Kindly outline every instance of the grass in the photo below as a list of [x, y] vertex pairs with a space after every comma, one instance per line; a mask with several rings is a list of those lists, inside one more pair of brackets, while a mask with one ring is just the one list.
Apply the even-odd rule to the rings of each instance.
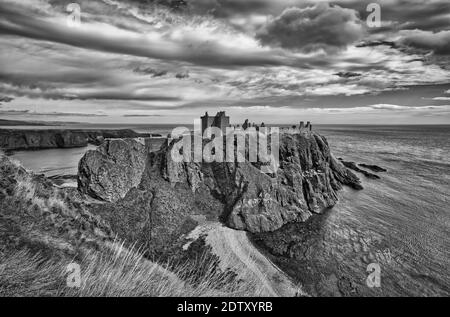
[[33, 255], [28, 251], [24, 249], [19, 251], [5, 252], [0, 253], [0, 296], [22, 296], [26, 297], [33, 296], [54, 296], [58, 295], [58, 290], [62, 289], [63, 282], [61, 272], [61, 263], [45, 260], [40, 255]]
[[[161, 265], [144, 257], [146, 249], [136, 249], [113, 240], [109, 235], [108, 228], [100, 217], [92, 214], [63, 195], [49, 183], [25, 171], [16, 163], [5, 159], [0, 152], [0, 244], [0, 297], [11, 296], [27, 296], [122, 297], [161, 296], [165, 297], [184, 296], [188, 297], [211, 296], [219, 297], [244, 296], [258, 296], [262, 293], [252, 275], [241, 279], [231, 278], [229, 272], [218, 271], [218, 263], [209, 256], [200, 252], [190, 261], [171, 263], [161, 259]], [[73, 262], [79, 263], [81, 270], [81, 284], [79, 288], [71, 288], [67, 286], [67, 266]], [[94, 246], [87, 242], [83, 236], [99, 243]], [[108, 233], [106, 237], [98, 232], [103, 230]], [[136, 239], [126, 239], [137, 243]]]
[[258, 296], [258, 290], [250, 280], [246, 282], [230, 279], [228, 275], [216, 272], [215, 262], [202, 263], [202, 276], [196, 276], [194, 271], [189, 264], [179, 266], [172, 272], [160, 265], [145, 259], [140, 251], [132, 248], [125, 248], [123, 244], [115, 242], [110, 246], [109, 250], [89, 252], [79, 264], [81, 269], [81, 284], [79, 288], [69, 288], [66, 283], [67, 275], [66, 268], [71, 261], [67, 259], [46, 258], [38, 254], [33, 254], [25, 249], [0, 253], [0, 296], [60, 296], [83, 297], [173, 297], [182, 296], [191, 297], [212, 296], [216, 297], [229, 296]]

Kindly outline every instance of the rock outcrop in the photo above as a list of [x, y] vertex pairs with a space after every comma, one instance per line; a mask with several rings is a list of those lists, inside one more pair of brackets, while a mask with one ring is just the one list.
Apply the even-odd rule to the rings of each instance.
[[203, 175], [213, 192], [219, 193], [222, 201], [225, 205], [224, 213], [228, 225], [233, 228], [253, 232], [268, 232], [276, 230], [286, 224], [292, 222], [304, 222], [314, 213], [321, 213], [324, 209], [333, 207], [338, 200], [337, 191], [345, 184], [358, 189], [362, 188], [357, 177], [335, 161], [331, 154], [325, 138], [313, 133], [303, 133], [301, 134], [282, 134], [280, 141], [280, 167], [275, 178], [265, 174], [248, 162], [240, 164], [232, 163], [216, 163], [203, 166]]
[[88, 143], [98, 145], [102, 143], [104, 139], [113, 138], [128, 138], [147, 137], [150, 135], [137, 133], [131, 130], [68, 130], [70, 129], [64, 130], [50, 129], [46, 130], [40, 129], [32, 130], [0, 129], [0, 148], [6, 150], [30, 150], [56, 148], [63, 148], [84, 147], [88, 145]]
[[33, 121], [26, 121], [14, 120], [10, 120], [0, 119], [0, 126], [42, 126], [46, 125], [46, 123]]
[[[87, 152], [79, 164], [78, 189], [55, 186], [53, 182], [41, 175], [34, 175], [13, 162], [9, 157], [0, 157], [0, 255], [4, 254], [2, 250], [18, 249], [23, 246], [36, 252], [58, 256], [70, 261], [84, 259], [91, 252], [102, 252], [110, 247], [116, 239], [144, 250], [146, 256], [169, 261], [183, 261], [191, 252], [194, 259], [213, 246], [220, 246], [223, 250], [236, 247], [235, 235], [224, 234], [211, 242], [211, 236], [198, 237], [185, 252], [186, 238], [199, 225], [217, 224], [219, 220], [229, 227], [260, 235], [271, 235], [285, 229], [298, 224], [336, 203], [338, 190], [345, 184], [355, 188], [361, 188], [358, 178], [331, 155], [327, 142], [323, 137], [309, 131], [298, 135], [282, 134], [280, 141], [280, 167], [276, 175], [262, 174], [257, 165], [248, 162], [238, 163], [193, 163], [175, 162], [171, 154], [176, 141], [164, 142], [156, 153], [146, 139], [108, 139], [95, 151]], [[205, 241], [205, 246], [201, 248], [201, 241]], [[280, 244], [287, 243], [285, 238]]]
[[362, 174], [366, 177], [372, 179], [379, 179], [381, 178], [377, 175], [361, 169], [357, 166], [355, 162], [350, 162], [342, 160], [340, 160], [345, 167], [346, 167]]
[[79, 190], [95, 198], [110, 202], [114, 202], [122, 198], [128, 193], [130, 189], [140, 184], [142, 174], [146, 165], [147, 153], [145, 145], [133, 139], [112, 139], [106, 141], [95, 150], [88, 151], [81, 160], [79, 164], [78, 183]]
[[[280, 168], [274, 177], [264, 174], [256, 166], [249, 162], [237, 163], [212, 163], [176, 162], [172, 159], [171, 152], [177, 140], [173, 140], [171, 144], [164, 143], [158, 152], [145, 154], [145, 146], [139, 146], [136, 141], [128, 140], [123, 142], [119, 149], [111, 151], [110, 146], [120, 141], [111, 141], [101, 146], [98, 151], [87, 153], [80, 163], [79, 186], [82, 191], [94, 197], [109, 201], [117, 201], [124, 197], [131, 188], [136, 187], [139, 191], [148, 192], [147, 197], [153, 197], [148, 203], [150, 210], [155, 211], [158, 217], [172, 215], [171, 221], [180, 225], [191, 215], [209, 213], [210, 216], [219, 217], [230, 227], [251, 232], [271, 232], [291, 222], [303, 222], [313, 214], [334, 206], [338, 199], [337, 192], [344, 184], [356, 189], [362, 189], [359, 179], [331, 155], [327, 140], [313, 131], [299, 134], [281, 134], [280, 139]], [[208, 207], [213, 205], [217, 213], [208, 211]], [[146, 170], [143, 175], [144, 165]]]
[[372, 165], [361, 163], [362, 164], [357, 164], [360, 166], [367, 169], [371, 170], [371, 171], [379, 173], [380, 172], [386, 172], [388, 171], [384, 168], [380, 167], [376, 165]]
[[[194, 241], [189, 238], [190, 246], [184, 250], [187, 240], [183, 238], [183, 233], [190, 233], [196, 225], [194, 221], [182, 221], [192, 213], [218, 209], [215, 205], [197, 206], [190, 187], [177, 184], [172, 192], [170, 183], [163, 179], [159, 171], [150, 167], [160, 165], [154, 161], [145, 168], [142, 186], [130, 190], [124, 198], [115, 203], [101, 202], [82, 195], [76, 189], [55, 187], [49, 179], [26, 170], [13, 160], [0, 152], [0, 292], [3, 296], [56, 296], [83, 297], [126, 296], [130, 297], [181, 296], [274, 296], [279, 295], [292, 296], [299, 288], [251, 245], [246, 233], [228, 229], [215, 221], [211, 230], [214, 236], [208, 237], [202, 232], [201, 237]], [[83, 288], [66, 287], [67, 270], [76, 263], [83, 269]], [[158, 244], [170, 249], [166, 254], [152, 252]], [[195, 210], [184, 209], [183, 203], [196, 206]], [[249, 265], [248, 254], [259, 260]], [[232, 259], [229, 252], [231, 245], [236, 252]], [[177, 245], [169, 243], [180, 237]]]

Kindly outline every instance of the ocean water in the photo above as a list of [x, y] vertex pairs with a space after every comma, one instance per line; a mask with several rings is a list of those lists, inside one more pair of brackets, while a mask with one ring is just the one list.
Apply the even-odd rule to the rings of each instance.
[[[388, 173], [379, 173], [381, 180], [371, 180], [358, 173], [364, 187], [363, 191], [356, 191], [346, 188], [340, 193], [340, 201], [333, 209], [318, 217], [309, 225], [305, 245], [308, 263], [305, 263], [301, 279], [317, 295], [417, 296], [450, 295], [450, 132], [450, 126], [398, 126], [318, 125], [313, 128], [328, 138], [334, 156], [358, 163], [375, 164], [387, 169]], [[79, 160], [88, 148], [15, 152], [13, 156], [28, 168], [49, 176], [75, 174]], [[168, 134], [176, 125], [137, 125], [122, 126], [118, 125], [98, 126], [86, 125], [75, 128], [131, 128], [139, 132]], [[367, 268], [372, 262], [380, 266], [380, 287], [368, 287], [366, 280], [368, 275]], [[342, 288], [347, 289], [346, 293], [342, 295]]]
[[52, 176], [71, 175], [77, 175], [78, 169], [78, 164], [80, 160], [87, 151], [97, 147], [89, 144], [88, 147], [61, 149], [50, 149], [30, 151], [14, 151], [11, 156], [13, 159], [17, 160], [27, 169], [33, 171], [38, 174], [43, 174], [48, 177]]
[[[335, 281], [345, 281], [349, 293], [345, 294], [351, 296], [353, 290], [355, 295], [410, 296], [450, 296], [450, 141], [450, 126], [320, 126], [316, 129], [329, 140], [334, 156], [360, 163], [375, 164], [387, 169], [388, 173], [379, 173], [381, 180], [371, 180], [358, 173], [364, 187], [363, 191], [355, 191], [347, 188], [340, 194], [341, 198], [337, 206], [315, 221], [312, 225], [315, 231], [315, 238], [308, 247], [313, 250], [308, 258], [319, 265], [305, 272], [321, 279], [315, 280], [317, 293], [323, 292], [328, 295], [343, 295], [335, 287]], [[368, 275], [367, 266], [374, 262], [380, 266], [380, 287], [369, 287], [366, 280]]]
[[[51, 149], [27, 151], [15, 151], [11, 153], [11, 157], [21, 162], [24, 167], [39, 174], [43, 174], [48, 177], [55, 176], [76, 175], [78, 170], [78, 165], [79, 161], [88, 150], [96, 149], [96, 146], [88, 145], [88, 147], [61, 149]], [[46, 129], [131, 129], [140, 133], [154, 133], [166, 136], [175, 128], [181, 125], [171, 124], [118, 124], [86, 124], [79, 123], [73, 124], [46, 126], [0, 126], [0, 129]], [[186, 124], [186, 128], [193, 129], [192, 125]]]

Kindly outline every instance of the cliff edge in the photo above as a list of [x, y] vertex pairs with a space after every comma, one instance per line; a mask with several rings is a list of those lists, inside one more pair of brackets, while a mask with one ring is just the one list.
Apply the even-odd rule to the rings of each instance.
[[[177, 295], [182, 294], [243, 294], [247, 296], [291, 296], [304, 294], [299, 285], [276, 266], [250, 242], [250, 238], [267, 235], [283, 245], [287, 238], [275, 239], [276, 234], [302, 222], [336, 203], [338, 191], [344, 184], [360, 190], [359, 179], [332, 156], [326, 140], [318, 134], [309, 132], [295, 135], [285, 134], [280, 136], [280, 167], [275, 175], [264, 174], [253, 163], [176, 163], [170, 154], [177, 141], [165, 142], [156, 152], [150, 139], [106, 139], [97, 150], [87, 152], [79, 165], [79, 188], [60, 188], [42, 175], [35, 175], [0, 153], [0, 265], [6, 268], [0, 279], [0, 292], [7, 294], [94, 294], [98, 296], [121, 294], [128, 295], [144, 294], [153, 296], [158, 293], [161, 278], [168, 280], [172, 286], [167, 294]], [[93, 271], [86, 276], [87, 287], [75, 291], [64, 286], [63, 271], [72, 260]], [[16, 276], [34, 276], [40, 280], [47, 273], [54, 278], [53, 284], [36, 287], [36, 280], [17, 281]], [[155, 276], [155, 264], [148, 259], [158, 259], [158, 263], [171, 263], [169, 269], [177, 273], [181, 280], [161, 267]], [[53, 271], [41, 271], [42, 263], [56, 263]], [[137, 246], [142, 254], [134, 254], [127, 246]], [[208, 289], [197, 288], [206, 280]], [[116, 261], [122, 253], [124, 265]], [[125, 270], [138, 265], [139, 271]], [[110, 281], [111, 272], [117, 272]], [[100, 268], [106, 274], [98, 274]]]
[[40, 149], [63, 148], [85, 147], [89, 143], [99, 145], [106, 139], [111, 138], [119, 139], [120, 138], [127, 138], [148, 137], [151, 135], [138, 133], [132, 130], [125, 129], [117, 130], [88, 130], [66, 129], [0, 129], [0, 149], [9, 150], [35, 150]]
[[[335, 205], [338, 199], [337, 192], [344, 185], [357, 189], [362, 189], [359, 179], [331, 154], [327, 139], [314, 132], [280, 135], [280, 167], [275, 175], [270, 176], [261, 172], [259, 168], [250, 162], [238, 163], [212, 163], [176, 162], [172, 159], [171, 152], [177, 140], [163, 144], [159, 151], [150, 153], [142, 151], [147, 147], [134, 140], [110, 140], [95, 151], [89, 151], [81, 161], [79, 169], [79, 189], [95, 198], [99, 198], [108, 203], [119, 203], [135, 204], [131, 201], [138, 191], [145, 198], [152, 218], [161, 220], [152, 223], [154, 231], [159, 226], [164, 228], [162, 235], [173, 233], [169, 228], [181, 227], [188, 216], [205, 215], [221, 220], [229, 227], [254, 233], [274, 231], [289, 223], [306, 221], [309, 217]], [[170, 218], [170, 224], [163, 223]], [[120, 148], [120, 150], [108, 150], [112, 148]]]

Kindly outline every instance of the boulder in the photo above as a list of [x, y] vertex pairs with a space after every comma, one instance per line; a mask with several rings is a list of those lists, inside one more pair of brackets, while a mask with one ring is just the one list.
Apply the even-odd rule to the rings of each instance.
[[357, 166], [355, 162], [350, 162], [342, 160], [341, 162], [344, 166], [357, 172], [361, 173], [366, 177], [372, 179], [379, 179], [381, 178], [377, 175], [361, 169]]
[[147, 160], [147, 150], [145, 145], [134, 139], [110, 139], [101, 144], [96, 150], [88, 151], [80, 161], [79, 165], [78, 180], [78, 187], [80, 191], [95, 198], [110, 202], [114, 202], [124, 197], [130, 189], [139, 185]]
[[362, 167], [373, 171], [374, 172], [378, 172], [376, 173], [382, 172], [386, 172], [388, 171], [384, 168], [380, 167], [376, 165], [370, 165], [362, 163], [361, 164], [357, 164]]

